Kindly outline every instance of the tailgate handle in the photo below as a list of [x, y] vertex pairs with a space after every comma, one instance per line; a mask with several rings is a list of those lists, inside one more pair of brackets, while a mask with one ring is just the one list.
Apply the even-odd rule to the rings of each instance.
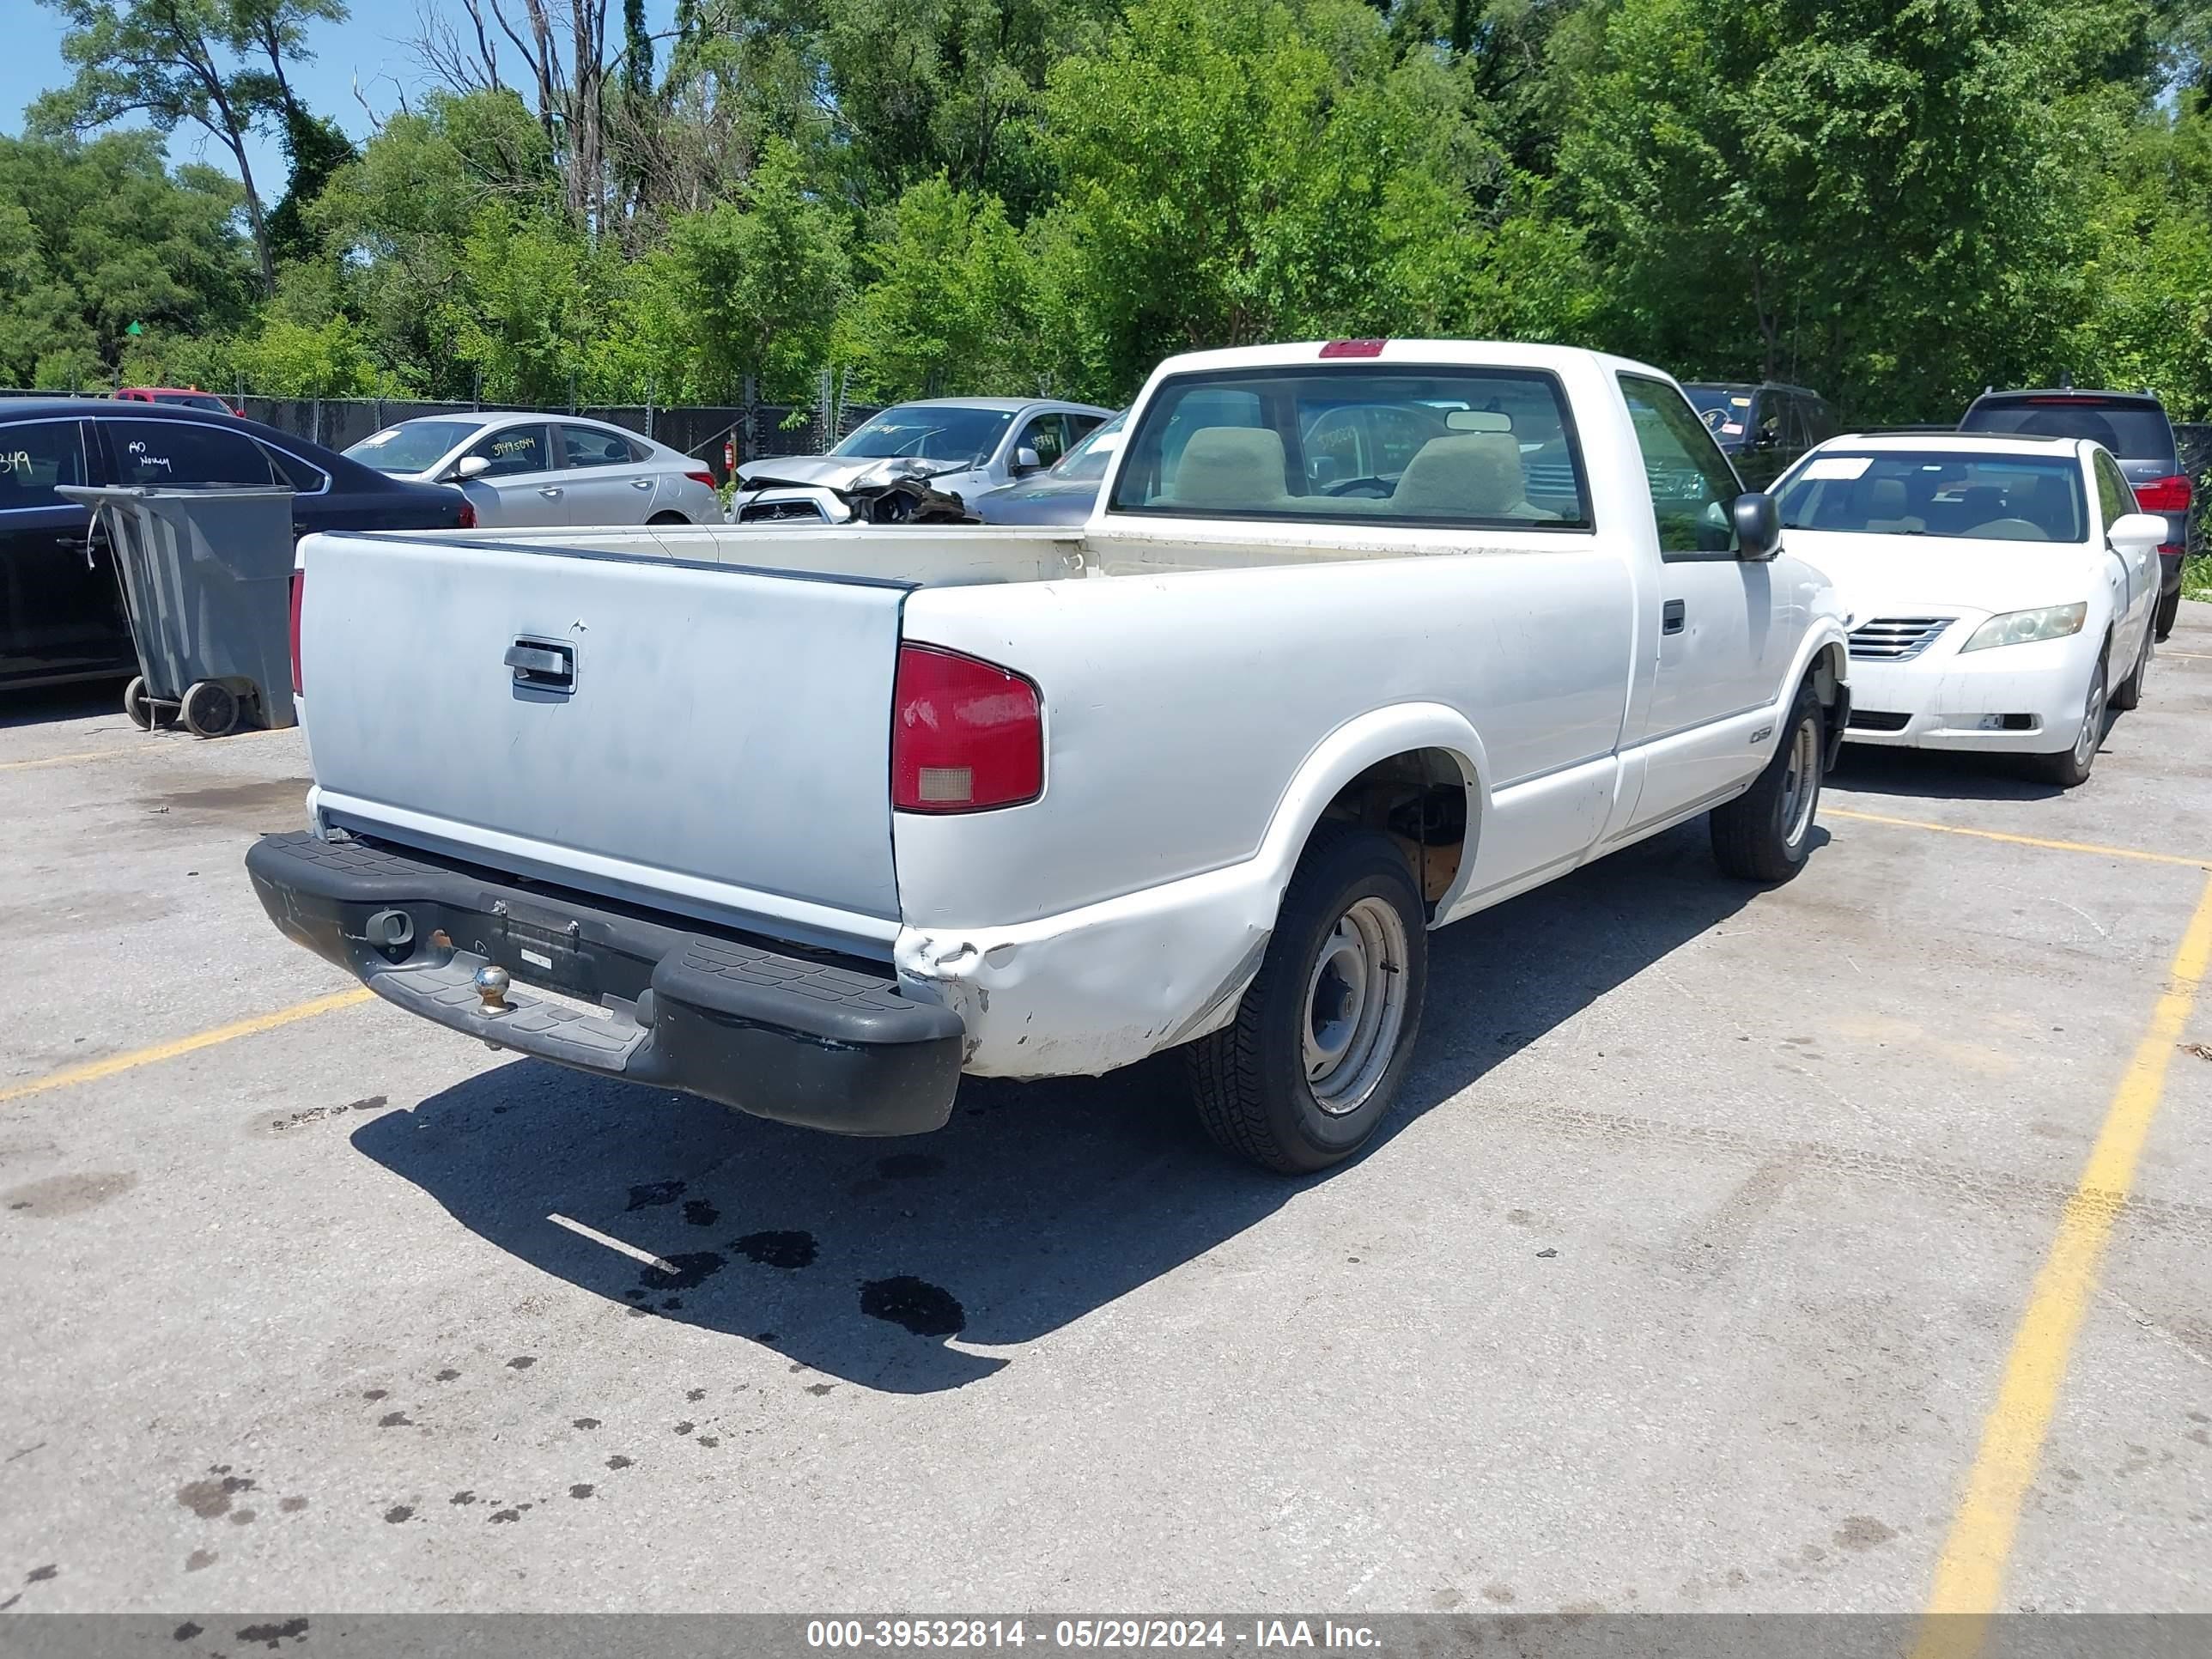
[[516, 640], [506, 651], [504, 663], [513, 670], [514, 684], [520, 687], [568, 691], [574, 691], [574, 647], [523, 638]]

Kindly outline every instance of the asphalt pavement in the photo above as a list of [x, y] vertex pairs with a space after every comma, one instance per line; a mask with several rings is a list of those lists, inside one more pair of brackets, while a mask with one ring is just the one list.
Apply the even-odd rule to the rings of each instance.
[[489, 1051], [381, 1006], [267, 924], [240, 870], [256, 836], [300, 826], [307, 765], [296, 732], [204, 742], [131, 730], [105, 699], [48, 694], [0, 708], [0, 1608], [68, 1610], [1024, 1610], [1917, 1611], [1966, 1595], [2008, 1608], [2212, 1611], [2212, 997], [2194, 995], [2185, 946], [2212, 931], [2212, 606], [2193, 605], [2084, 789], [2062, 796], [1986, 762], [1853, 750], [1830, 783], [1811, 867], [1774, 891], [1723, 881], [1693, 824], [1439, 934], [1422, 1046], [1405, 1103], [1370, 1153], [1322, 1179], [1287, 1182], [1230, 1164], [1202, 1142], [1170, 1062], [1088, 1082], [969, 1085], [947, 1130], [905, 1141], [836, 1139]]

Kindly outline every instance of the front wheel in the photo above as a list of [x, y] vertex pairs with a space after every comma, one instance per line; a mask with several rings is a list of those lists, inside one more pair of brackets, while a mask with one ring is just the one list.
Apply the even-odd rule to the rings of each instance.
[[2084, 695], [2081, 714], [2070, 747], [2055, 753], [2027, 755], [2023, 759], [2028, 775], [2063, 788], [2075, 788], [2087, 780], [2104, 736], [2110, 641], [2100, 651]]
[[181, 716], [188, 730], [196, 737], [206, 738], [226, 736], [237, 727], [242, 708], [236, 693], [219, 680], [197, 682], [188, 687], [182, 700]]
[[1810, 684], [1800, 688], [1775, 756], [1745, 793], [1712, 811], [1709, 822], [1714, 857], [1725, 874], [1741, 879], [1773, 884], [1790, 880], [1802, 868], [1810, 850], [1810, 836], [1821, 787], [1824, 751], [1822, 708]]
[[1230, 1025], [1190, 1045], [1185, 1053], [1201, 1124], [1216, 1144], [1269, 1170], [1287, 1174], [1313, 1173], [1348, 1158], [1365, 1144], [1388, 1115], [1409, 1065], [1425, 996], [1426, 920], [1410, 866], [1395, 842], [1379, 831], [1325, 823], [1316, 834], [1289, 885], [1263, 962]]
[[2110, 708], [2120, 711], [2132, 711], [2139, 707], [2154, 653], [2154, 628], [2146, 628], [2142, 643], [2133, 667], [2126, 679], [2112, 690], [2110, 697]]

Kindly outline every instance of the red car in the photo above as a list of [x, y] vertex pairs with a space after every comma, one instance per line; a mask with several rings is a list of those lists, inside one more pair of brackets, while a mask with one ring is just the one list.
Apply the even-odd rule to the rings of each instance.
[[243, 413], [216, 395], [194, 388], [150, 387], [118, 388], [112, 396], [117, 399], [181, 405], [228, 415], [239, 416]]

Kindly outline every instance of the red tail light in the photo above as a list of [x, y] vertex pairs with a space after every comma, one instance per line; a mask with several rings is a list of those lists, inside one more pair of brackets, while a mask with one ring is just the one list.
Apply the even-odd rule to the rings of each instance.
[[1334, 339], [1323, 344], [1318, 354], [1321, 359], [1364, 358], [1379, 357], [1387, 342], [1378, 338]]
[[715, 481], [711, 471], [703, 468], [696, 471], [687, 471], [684, 476], [689, 480], [696, 482], [710, 488], [715, 487]]
[[304, 591], [304, 569], [295, 567], [291, 578], [289, 616], [289, 650], [292, 690], [296, 697], [303, 691], [301, 649], [301, 612]]
[[1007, 806], [1035, 799], [1042, 793], [1043, 763], [1042, 705], [1037, 687], [1024, 677], [988, 662], [933, 646], [908, 644], [901, 646], [896, 678], [891, 753], [893, 801], [898, 810], [933, 814], [962, 813]]
[[477, 511], [472, 501], [464, 498], [459, 508], [458, 527], [463, 529], [477, 528]]
[[2181, 513], [2190, 510], [2193, 496], [2192, 481], [2185, 475], [2175, 475], [2134, 486], [2134, 493], [2139, 510], [2149, 513]]

